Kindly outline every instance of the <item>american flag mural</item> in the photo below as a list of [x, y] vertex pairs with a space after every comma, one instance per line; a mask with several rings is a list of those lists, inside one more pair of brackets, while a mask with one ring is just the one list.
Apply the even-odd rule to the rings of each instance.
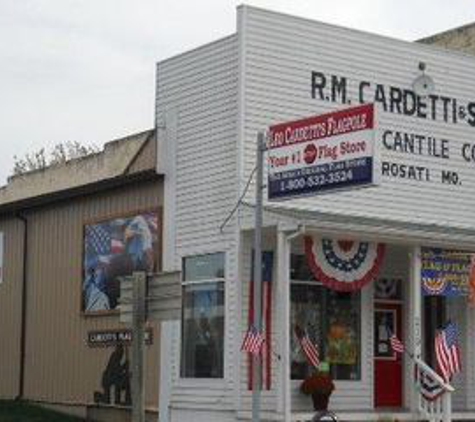
[[[263, 389], [271, 390], [272, 366], [272, 351], [271, 347], [272, 343], [272, 292], [273, 258], [273, 252], [267, 251], [262, 253], [262, 331], [264, 338], [264, 343], [262, 353], [262, 373]], [[249, 301], [248, 322], [249, 326], [254, 325], [254, 299], [253, 295], [254, 287], [254, 281], [249, 282]], [[248, 389], [252, 391], [253, 379], [252, 381], [253, 371], [253, 360], [251, 354], [248, 360]], [[252, 260], [252, 270], [254, 267], [254, 257]]]
[[85, 225], [84, 230], [83, 288], [82, 297], [82, 307], [85, 312], [99, 312], [117, 309], [120, 292], [119, 280], [121, 276], [130, 275], [134, 271], [152, 271], [156, 268], [157, 258], [157, 250], [159, 235], [159, 217], [157, 211], [150, 211]]

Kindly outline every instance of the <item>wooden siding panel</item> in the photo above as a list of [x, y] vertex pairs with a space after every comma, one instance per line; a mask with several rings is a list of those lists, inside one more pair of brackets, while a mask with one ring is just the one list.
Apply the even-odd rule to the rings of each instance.
[[[246, 174], [250, 173], [255, 164], [255, 133], [273, 124], [344, 108], [349, 106], [311, 99], [311, 71], [348, 77], [348, 96], [356, 106], [358, 97], [358, 81], [370, 81], [374, 89], [376, 83], [409, 89], [418, 72], [417, 66], [420, 61], [427, 63], [427, 72], [436, 82], [436, 94], [457, 98], [459, 104], [464, 105], [475, 99], [475, 84], [470, 82], [475, 74], [475, 60], [467, 56], [446, 52], [420, 44], [414, 44], [248, 7], [244, 7], [245, 23], [245, 92], [244, 153], [242, 157]], [[375, 139], [379, 146], [382, 160], [431, 167], [432, 182], [413, 181], [383, 177], [380, 186], [325, 195], [325, 200], [313, 198], [285, 201], [281, 206], [331, 212], [349, 215], [355, 214], [410, 222], [444, 224], [475, 228], [470, 211], [475, 205], [475, 199], [472, 193], [475, 182], [474, 164], [463, 160], [460, 151], [463, 143], [472, 143], [475, 128], [462, 121], [456, 124], [386, 113], [379, 107], [377, 117], [379, 128]], [[432, 156], [421, 156], [398, 153], [382, 148], [382, 130], [386, 128], [450, 139], [450, 160], [438, 159]], [[440, 183], [441, 170], [457, 170], [463, 183], [457, 186]], [[449, 200], [438, 201], [441, 196]]]
[[189, 406], [211, 406], [221, 409], [234, 409], [234, 361], [236, 357], [235, 344], [236, 340], [235, 327], [237, 296], [236, 279], [237, 275], [236, 218], [231, 221], [224, 232], [220, 233], [220, 226], [233, 207], [237, 198], [237, 71], [238, 61], [236, 36], [232, 36], [157, 64], [157, 124], [167, 126], [167, 113], [173, 111], [176, 115], [176, 133], [170, 128], [167, 142], [176, 143], [170, 150], [176, 150], [176, 155], [168, 157], [175, 163], [175, 178], [172, 186], [174, 209], [171, 201], [166, 203], [172, 216], [167, 224], [174, 224], [175, 230], [172, 247], [176, 250], [175, 267], [181, 269], [181, 256], [220, 251], [226, 252], [226, 273], [225, 368], [225, 380], [189, 380], [179, 378], [180, 334], [179, 323], [174, 331], [172, 350], [172, 405], [174, 409]]
[[[83, 225], [95, 220], [105, 220], [141, 210], [156, 209], [162, 206], [162, 188], [159, 181], [145, 181], [104, 192], [85, 196], [63, 203], [59, 203], [30, 212], [28, 216], [29, 224], [28, 299], [26, 372], [25, 395], [27, 399], [52, 402], [81, 404], [92, 403], [94, 391], [102, 391], [101, 378], [111, 352], [112, 348], [92, 349], [87, 346], [87, 333], [92, 330], [120, 328], [118, 313], [107, 316], [84, 316], [81, 311], [83, 235]], [[147, 348], [146, 405], [155, 409], [158, 403], [159, 349], [159, 334], [157, 324], [153, 324], [154, 336], [154, 345]]]

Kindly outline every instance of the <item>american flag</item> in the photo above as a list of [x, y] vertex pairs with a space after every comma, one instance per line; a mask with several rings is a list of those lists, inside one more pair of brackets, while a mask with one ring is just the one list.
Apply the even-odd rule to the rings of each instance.
[[456, 325], [451, 322], [435, 336], [435, 351], [437, 363], [441, 374], [446, 381], [449, 382], [453, 375], [461, 371], [461, 364], [460, 351], [458, 343], [458, 331]]
[[245, 351], [255, 355], [257, 355], [260, 353], [265, 340], [263, 335], [255, 326], [251, 325], [246, 333], [241, 347], [241, 351]]
[[88, 253], [101, 256], [102, 255], [109, 255], [111, 252], [111, 238], [110, 229], [108, 224], [97, 224], [95, 225], [86, 226], [87, 252]]
[[313, 343], [306, 332], [300, 328], [301, 327], [296, 326], [295, 331], [297, 338], [304, 353], [309, 363], [318, 369], [319, 363], [320, 365], [319, 353], [317, 345]]
[[390, 335], [390, 344], [393, 351], [393, 352], [398, 353], [404, 353], [405, 349], [405, 347], [401, 340], [394, 334], [394, 333]]

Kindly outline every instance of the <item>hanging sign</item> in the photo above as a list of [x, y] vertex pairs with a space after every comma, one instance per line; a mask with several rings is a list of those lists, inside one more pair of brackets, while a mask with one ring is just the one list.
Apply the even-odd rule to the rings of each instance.
[[270, 139], [267, 150], [268, 178], [268, 199], [282, 199], [312, 194], [339, 188], [365, 185], [373, 183], [374, 118], [374, 108], [372, 103], [360, 106], [277, 125], [270, 127]]
[[[89, 331], [87, 334], [87, 343], [89, 347], [114, 347], [118, 344], [130, 345], [132, 342], [132, 330], [128, 329], [115, 329], [111, 330], [101, 330]], [[144, 338], [145, 344], [149, 345], [153, 344], [153, 332], [151, 328], [147, 328], [144, 333]]]
[[377, 277], [384, 256], [385, 248], [383, 244], [369, 242], [347, 241], [342, 241], [330, 239], [323, 239], [305, 236], [305, 247], [308, 264], [316, 279], [331, 289], [339, 291], [355, 291], [360, 289], [365, 285]]
[[471, 296], [471, 292], [475, 289], [475, 275], [472, 264], [473, 258], [473, 254], [461, 251], [451, 250], [436, 248], [421, 248], [421, 268], [422, 288], [424, 295], [433, 296], [446, 296], [450, 297], [465, 296]]

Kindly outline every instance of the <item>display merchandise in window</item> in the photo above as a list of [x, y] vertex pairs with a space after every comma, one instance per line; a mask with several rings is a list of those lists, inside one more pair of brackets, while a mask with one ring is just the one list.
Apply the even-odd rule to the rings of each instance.
[[[320, 360], [328, 362], [333, 378], [339, 380], [358, 380], [361, 376], [361, 346], [360, 342], [361, 334], [360, 320], [361, 316], [360, 296], [359, 292], [350, 293], [331, 290], [321, 285], [315, 280], [298, 280], [293, 279], [291, 287], [291, 319], [290, 323], [291, 353], [291, 379], [304, 379], [314, 370], [308, 363], [303, 353], [295, 332], [299, 329], [305, 331], [313, 342], [317, 344], [320, 354]], [[305, 266], [305, 261], [299, 258], [293, 257], [292, 262], [292, 276], [310, 274], [303, 268], [295, 268], [295, 266]]]
[[183, 293], [181, 357], [181, 376], [188, 378], [223, 378], [224, 340], [224, 253], [217, 253], [190, 257], [183, 260]]

